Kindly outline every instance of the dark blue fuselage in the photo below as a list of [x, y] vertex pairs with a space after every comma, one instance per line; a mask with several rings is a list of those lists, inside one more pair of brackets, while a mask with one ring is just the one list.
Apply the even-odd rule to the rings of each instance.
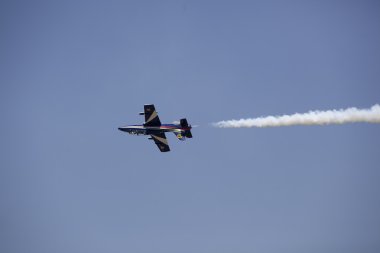
[[134, 125], [130, 125], [117, 128], [121, 131], [136, 135], [150, 135], [160, 133], [171, 132], [178, 133], [187, 131], [191, 129], [191, 127], [181, 127], [180, 125], [172, 124], [163, 124], [160, 126], [154, 126]]

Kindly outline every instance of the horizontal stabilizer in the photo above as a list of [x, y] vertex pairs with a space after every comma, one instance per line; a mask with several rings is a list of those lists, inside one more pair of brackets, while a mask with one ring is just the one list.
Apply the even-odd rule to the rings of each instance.
[[190, 130], [186, 130], [184, 133], [185, 137], [188, 138], [192, 138], [193, 137], [191, 131]]
[[181, 127], [189, 127], [188, 123], [186, 118], [182, 119], [180, 119], [180, 123]]

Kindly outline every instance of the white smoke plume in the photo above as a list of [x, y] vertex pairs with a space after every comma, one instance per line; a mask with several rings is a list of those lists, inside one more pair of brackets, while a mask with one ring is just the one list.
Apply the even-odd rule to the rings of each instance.
[[246, 119], [222, 121], [213, 123], [213, 126], [221, 128], [240, 128], [263, 127], [278, 127], [282, 126], [305, 125], [317, 125], [340, 124], [360, 122], [375, 123], [380, 123], [380, 105], [376, 104], [369, 109], [358, 109], [354, 107], [345, 109], [322, 111], [310, 111], [307, 113], [296, 113], [291, 115], [273, 116]]

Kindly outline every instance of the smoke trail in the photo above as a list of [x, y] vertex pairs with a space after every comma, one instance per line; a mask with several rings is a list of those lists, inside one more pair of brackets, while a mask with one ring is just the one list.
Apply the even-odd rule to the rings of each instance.
[[213, 123], [213, 126], [221, 128], [236, 128], [267, 127], [277, 127], [281, 126], [304, 125], [316, 125], [339, 124], [359, 122], [376, 123], [380, 123], [380, 105], [376, 104], [369, 109], [358, 109], [354, 107], [346, 109], [322, 111], [310, 111], [307, 113], [277, 116], [271, 116], [255, 118], [223, 121]]

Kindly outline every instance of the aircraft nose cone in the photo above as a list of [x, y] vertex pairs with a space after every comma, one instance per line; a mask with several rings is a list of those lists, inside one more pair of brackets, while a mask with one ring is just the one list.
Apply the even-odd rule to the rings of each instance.
[[123, 128], [121, 127], [119, 127], [118, 130], [123, 131]]

